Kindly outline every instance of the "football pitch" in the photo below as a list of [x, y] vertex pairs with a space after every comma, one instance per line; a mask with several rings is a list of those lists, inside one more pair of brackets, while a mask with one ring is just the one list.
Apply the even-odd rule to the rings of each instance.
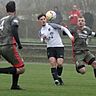
[[[31, 64], [25, 63], [25, 66], [26, 70], [24, 74], [21, 77], [19, 82], [23, 90], [10, 90], [10, 87], [11, 75], [8, 75], [0, 74], [0, 96], [95, 96], [96, 94], [96, 79], [94, 78], [93, 71], [91, 67], [87, 66], [87, 70], [86, 74], [82, 75], [76, 73], [75, 68], [73, 64], [65, 64], [64, 66], [64, 70], [62, 75], [65, 84], [62, 86], [58, 86], [54, 85], [53, 79], [50, 77], [52, 77], [50, 73], [50, 68], [49, 64]], [[2, 67], [2, 65], [6, 66], [6, 64], [0, 64], [0, 67]]]

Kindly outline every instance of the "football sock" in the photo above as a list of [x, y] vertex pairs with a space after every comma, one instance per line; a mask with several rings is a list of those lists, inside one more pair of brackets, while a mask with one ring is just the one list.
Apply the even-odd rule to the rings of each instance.
[[51, 68], [51, 73], [53, 77], [54, 80], [57, 80], [58, 78], [57, 69], [55, 68]]
[[19, 74], [12, 74], [12, 86], [17, 86], [18, 84]]
[[57, 66], [57, 70], [58, 76], [61, 76], [63, 70], [63, 66]]
[[6, 68], [0, 68], [0, 73], [9, 74], [16, 74], [16, 72], [17, 72], [15, 67], [10, 67]]
[[94, 75], [96, 79], [96, 69], [94, 69]]

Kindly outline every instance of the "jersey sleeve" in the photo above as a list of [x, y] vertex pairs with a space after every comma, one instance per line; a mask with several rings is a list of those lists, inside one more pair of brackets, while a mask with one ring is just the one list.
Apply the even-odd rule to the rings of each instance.
[[96, 32], [92, 32], [92, 36], [96, 37]]
[[68, 35], [71, 40], [73, 39], [73, 37], [69, 30], [65, 27], [61, 25], [53, 23], [49, 24], [55, 29], [57, 29], [63, 31]]
[[17, 18], [13, 18], [15, 19], [12, 19], [11, 25], [12, 33], [18, 45], [18, 48], [21, 49], [22, 47], [19, 37], [18, 30], [19, 24], [19, 20]]
[[18, 18], [14, 18], [11, 23], [12, 26], [19, 26], [19, 22]]
[[53, 23], [49, 23], [49, 25], [53, 27], [55, 29], [61, 30], [59, 29], [61, 29], [61, 25]]

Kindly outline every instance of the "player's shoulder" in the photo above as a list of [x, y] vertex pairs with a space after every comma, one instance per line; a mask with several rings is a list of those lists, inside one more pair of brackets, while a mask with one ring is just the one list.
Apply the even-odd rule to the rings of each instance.
[[54, 23], [47, 23], [55, 29], [61, 28], [61, 25]]
[[58, 26], [60, 24], [52, 23], [48, 23], [49, 25], [54, 26]]
[[11, 24], [14, 25], [19, 25], [19, 18], [16, 16], [12, 16], [10, 17], [11, 21]]
[[88, 26], [84, 26], [84, 30], [88, 31], [92, 31]]
[[87, 34], [92, 35], [92, 28], [91, 30], [88, 26], [84, 26], [83, 32], [84, 30], [85, 32], [86, 30]]
[[19, 18], [16, 16], [11, 16], [11, 20], [14, 22], [18, 21], [19, 23]]
[[5, 16], [1, 18], [0, 21], [4, 20], [9, 18], [11, 16]]

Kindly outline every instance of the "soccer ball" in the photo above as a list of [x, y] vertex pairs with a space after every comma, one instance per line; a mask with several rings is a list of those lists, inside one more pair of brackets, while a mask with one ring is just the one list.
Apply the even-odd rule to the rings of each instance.
[[54, 11], [50, 10], [46, 12], [46, 17], [48, 21], [54, 20], [56, 17], [56, 13]]

